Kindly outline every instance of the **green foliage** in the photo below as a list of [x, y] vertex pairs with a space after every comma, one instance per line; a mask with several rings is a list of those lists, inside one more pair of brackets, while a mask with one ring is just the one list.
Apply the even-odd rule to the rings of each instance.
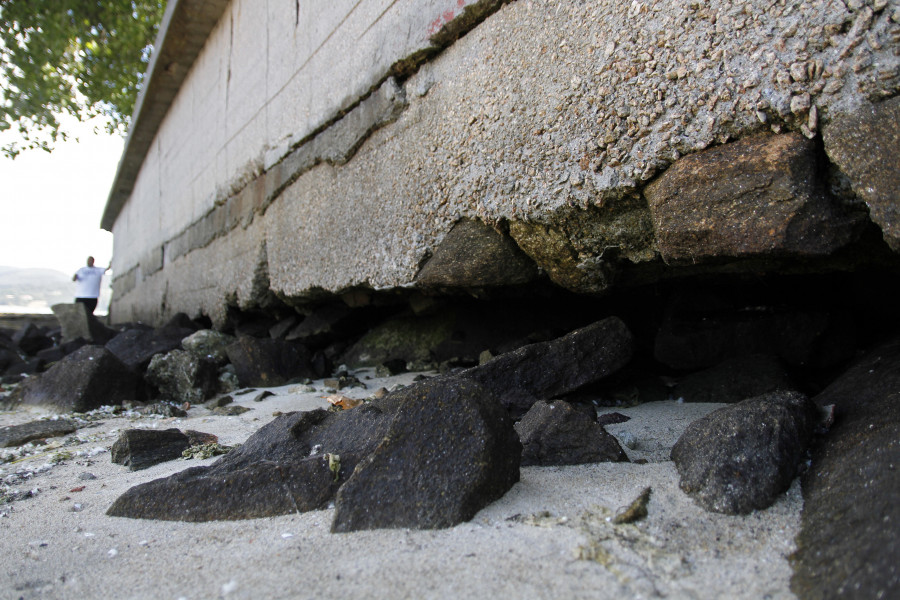
[[81, 120], [103, 115], [109, 120], [108, 131], [124, 132], [128, 125], [165, 6], [165, 1], [139, 0], [0, 0], [0, 131], [16, 128], [25, 142], [23, 147], [12, 143], [0, 149], [6, 156], [13, 157], [24, 149], [41, 148], [49, 152], [56, 141], [67, 139], [58, 119], [61, 114], [72, 115]]

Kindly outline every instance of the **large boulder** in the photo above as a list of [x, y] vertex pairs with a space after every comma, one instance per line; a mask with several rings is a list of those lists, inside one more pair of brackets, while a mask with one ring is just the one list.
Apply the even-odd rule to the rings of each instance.
[[197, 356], [184, 350], [173, 350], [167, 353], [155, 355], [151, 360], [144, 378], [159, 390], [160, 398], [180, 403], [187, 402], [193, 404], [198, 404], [211, 397], [217, 392], [219, 385], [217, 364], [210, 358]]
[[680, 476], [680, 487], [706, 510], [728, 514], [746, 514], [769, 506], [787, 489], [796, 475], [810, 443], [818, 415], [815, 405], [805, 395], [795, 392], [774, 392], [721, 408], [690, 424], [671, 450], [671, 455]]
[[828, 156], [850, 180], [853, 191], [868, 205], [870, 218], [882, 229], [884, 239], [894, 251], [900, 252], [900, 151], [900, 96], [875, 104], [865, 104], [854, 112], [837, 116], [823, 130], [823, 139]]
[[476, 382], [514, 414], [521, 416], [538, 400], [549, 400], [595, 382], [619, 370], [631, 359], [634, 348], [634, 340], [626, 325], [617, 317], [609, 317], [551, 341], [527, 345], [494, 358], [483, 365], [462, 371], [460, 377]]
[[295, 377], [317, 377], [310, 361], [309, 351], [302, 345], [281, 340], [240, 336], [235, 342], [226, 348], [226, 353], [242, 386], [275, 386], [284, 384]]
[[234, 337], [214, 330], [204, 329], [196, 332], [183, 339], [181, 343], [184, 350], [199, 358], [207, 358], [212, 360], [218, 365], [225, 365], [228, 361], [226, 348], [237, 340]]
[[757, 135], [690, 155], [678, 161], [645, 189], [656, 233], [659, 251], [665, 261], [691, 264], [726, 258], [733, 258], [828, 255], [855, 238], [860, 220], [850, 216], [832, 199], [828, 197], [820, 183], [815, 143], [796, 133], [778, 135]]
[[480, 221], [464, 219], [455, 224], [440, 243], [432, 256], [422, 267], [416, 277], [416, 284], [423, 287], [485, 287], [524, 284], [538, 277], [538, 269], [532, 260], [520, 250], [512, 239]]
[[900, 340], [895, 340], [867, 354], [814, 399], [819, 406], [834, 406], [834, 424], [813, 448], [811, 465], [802, 478], [804, 506], [794, 559], [794, 574], [790, 587], [802, 600], [828, 598], [900, 598], [900, 476], [900, 368]]
[[404, 391], [402, 401], [383, 441], [370, 455], [363, 459], [338, 492], [332, 531], [341, 532], [382, 528], [438, 528], [449, 527], [472, 518], [478, 510], [502, 496], [519, 478], [521, 447], [509, 417], [494, 397], [473, 382], [455, 378], [434, 378]]
[[608, 433], [586, 413], [576, 409], [563, 400], [552, 403], [540, 401], [534, 404], [528, 412], [515, 426], [518, 435], [523, 447], [521, 465], [526, 466], [537, 465], [545, 466], [628, 461], [627, 456], [614, 436]]
[[231, 520], [272, 516], [322, 508], [333, 499], [338, 488], [349, 476], [361, 458], [375, 449], [387, 431], [392, 415], [375, 406], [365, 405], [352, 410], [334, 413], [323, 410], [288, 413], [277, 418], [257, 431], [242, 445], [208, 467], [192, 468], [172, 476], [148, 482], [131, 488], [116, 500], [107, 513], [112, 516], [190, 521]]
[[143, 372], [154, 355], [171, 351], [180, 348], [182, 339], [194, 333], [194, 329], [172, 326], [152, 330], [135, 328], [124, 331], [108, 342], [104, 347], [135, 372]]
[[138, 399], [142, 391], [140, 377], [105, 348], [97, 346], [85, 346], [56, 363], [45, 372], [23, 384], [14, 394], [24, 404], [49, 406], [60, 411], [86, 412], [104, 405], [120, 404], [124, 401]]

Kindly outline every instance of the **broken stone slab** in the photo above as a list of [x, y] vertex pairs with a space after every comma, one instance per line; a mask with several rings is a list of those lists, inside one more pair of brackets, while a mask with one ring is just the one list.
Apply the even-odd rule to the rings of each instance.
[[201, 357], [184, 350], [173, 350], [167, 353], [155, 355], [150, 361], [145, 376], [146, 381], [157, 388], [162, 399], [180, 403], [186, 402], [198, 404], [211, 397], [217, 392], [219, 386], [217, 365], [211, 358]]
[[900, 96], [875, 104], [865, 104], [854, 112], [834, 117], [822, 131], [826, 154], [850, 180], [853, 191], [868, 205], [870, 218], [881, 228], [885, 242], [896, 252], [900, 252], [900, 167]]
[[551, 341], [531, 344], [496, 357], [483, 365], [465, 370], [458, 376], [480, 384], [491, 397], [496, 398], [516, 416], [524, 414], [535, 402], [554, 398], [599, 380], [619, 370], [631, 359], [634, 349], [634, 339], [624, 322], [615, 317], [609, 317]]
[[141, 379], [111, 352], [100, 346], [85, 346], [56, 363], [45, 372], [21, 385], [14, 393], [15, 400], [30, 405], [41, 405], [51, 407], [61, 411], [87, 412], [103, 405], [115, 405], [127, 400], [139, 399], [141, 392]]
[[314, 378], [316, 375], [310, 363], [308, 350], [301, 345], [281, 340], [264, 339], [242, 336], [234, 343], [227, 347], [226, 352], [238, 378], [241, 386], [273, 386], [282, 385], [295, 377]]
[[688, 402], [734, 403], [777, 390], [792, 390], [796, 388], [781, 361], [776, 356], [756, 354], [728, 359], [709, 369], [687, 375], [678, 382], [674, 389], [673, 395]]
[[111, 462], [126, 466], [132, 471], [141, 470], [163, 462], [180, 458], [183, 451], [193, 445], [217, 442], [218, 438], [214, 435], [190, 430], [183, 432], [174, 427], [166, 430], [144, 429], [131, 429], [123, 431], [111, 448]]
[[567, 402], [559, 401], [552, 403], [538, 400], [517, 424], [515, 428], [523, 447], [521, 465], [526, 466], [537, 465], [544, 466], [629, 461], [615, 437], [605, 431], [603, 427], [595, 422], [587, 415], [571, 407]]
[[164, 430], [142, 429], [130, 429], [122, 432], [111, 448], [111, 459], [113, 463], [125, 465], [132, 471], [148, 468], [157, 464], [181, 457], [182, 452], [190, 446], [189, 437], [176, 428], [171, 428]]
[[17, 447], [35, 440], [62, 436], [76, 431], [78, 425], [73, 421], [66, 419], [52, 419], [48, 420], [39, 420], [12, 426], [0, 427], [0, 447]]
[[796, 392], [773, 392], [721, 408], [690, 424], [671, 450], [671, 455], [680, 476], [680, 488], [707, 511], [729, 514], [744, 514], [769, 507], [791, 484], [808, 449], [818, 417], [815, 405], [803, 394]]
[[62, 303], [53, 305], [51, 309], [59, 322], [62, 334], [62, 343], [71, 342], [80, 338], [88, 342], [100, 344], [105, 344], [118, 334], [116, 330], [106, 327], [92, 314], [87, 311], [83, 303]]
[[815, 143], [796, 133], [777, 135], [757, 135], [690, 155], [681, 159], [645, 188], [661, 256], [668, 263], [697, 263], [726, 258], [823, 256], [831, 253], [856, 238], [860, 219], [848, 213], [826, 194], [820, 183]]
[[142, 373], [146, 368], [154, 355], [171, 351], [180, 348], [183, 339], [194, 333], [194, 329], [177, 327], [166, 327], [153, 330], [139, 329], [130, 329], [121, 333], [107, 343], [105, 347], [133, 371]]
[[321, 508], [331, 501], [340, 484], [345, 481], [362, 457], [371, 452], [383, 439], [393, 415], [373, 405], [364, 405], [352, 410], [334, 413], [321, 409], [282, 415], [258, 430], [242, 445], [209, 466], [189, 469], [178, 474], [133, 487], [117, 499], [107, 514], [114, 516], [191, 521], [232, 520], [273, 516]]
[[154, 480], [131, 488], [117, 499], [107, 511], [108, 516], [195, 522], [257, 518], [302, 512], [323, 508], [329, 503], [337, 486], [327, 456], [312, 456], [286, 463], [262, 460], [235, 470], [211, 476], [208, 467], [192, 467], [168, 478]]
[[214, 330], [204, 329], [196, 332], [181, 340], [181, 344], [184, 349], [198, 358], [208, 358], [214, 361], [219, 366], [226, 364], [228, 359], [226, 348], [237, 340], [235, 337]]
[[813, 447], [811, 466], [802, 477], [804, 504], [800, 531], [796, 539], [797, 549], [792, 558], [794, 570], [790, 589], [802, 600], [837, 597], [858, 598], [900, 598], [900, 485], [900, 375], [900, 340], [894, 340], [866, 354], [814, 399], [817, 406], [834, 406], [834, 425]]
[[416, 277], [416, 284], [423, 287], [486, 287], [524, 284], [537, 278], [538, 270], [533, 261], [521, 251], [512, 239], [480, 221], [463, 219], [453, 226], [440, 243], [432, 256], [422, 267]]
[[384, 439], [373, 452], [363, 459], [337, 493], [332, 531], [341, 532], [385, 528], [406, 528], [429, 529], [450, 527], [473, 518], [476, 512], [504, 495], [519, 479], [519, 465], [522, 448], [508, 414], [491, 394], [470, 380], [449, 377], [431, 379], [400, 391], [403, 399]]

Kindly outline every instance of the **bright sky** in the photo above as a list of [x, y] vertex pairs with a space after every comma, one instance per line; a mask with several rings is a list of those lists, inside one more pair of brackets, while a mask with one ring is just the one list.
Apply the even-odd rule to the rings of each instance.
[[[13, 160], [0, 155], [0, 266], [51, 268], [70, 274], [85, 264], [86, 256], [95, 256], [97, 266], [108, 266], [112, 255], [112, 234], [100, 229], [99, 224], [124, 141], [119, 135], [93, 134], [93, 123], [63, 122], [71, 140], [60, 144], [49, 154], [41, 150], [25, 151]], [[4, 132], [0, 137], [0, 146], [12, 139], [12, 133]]]

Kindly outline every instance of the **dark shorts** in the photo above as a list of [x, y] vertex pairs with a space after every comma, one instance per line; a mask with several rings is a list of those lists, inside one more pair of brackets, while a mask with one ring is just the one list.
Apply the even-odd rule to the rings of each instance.
[[89, 314], [93, 314], [98, 302], [98, 298], [75, 298], [75, 303], [84, 303]]

